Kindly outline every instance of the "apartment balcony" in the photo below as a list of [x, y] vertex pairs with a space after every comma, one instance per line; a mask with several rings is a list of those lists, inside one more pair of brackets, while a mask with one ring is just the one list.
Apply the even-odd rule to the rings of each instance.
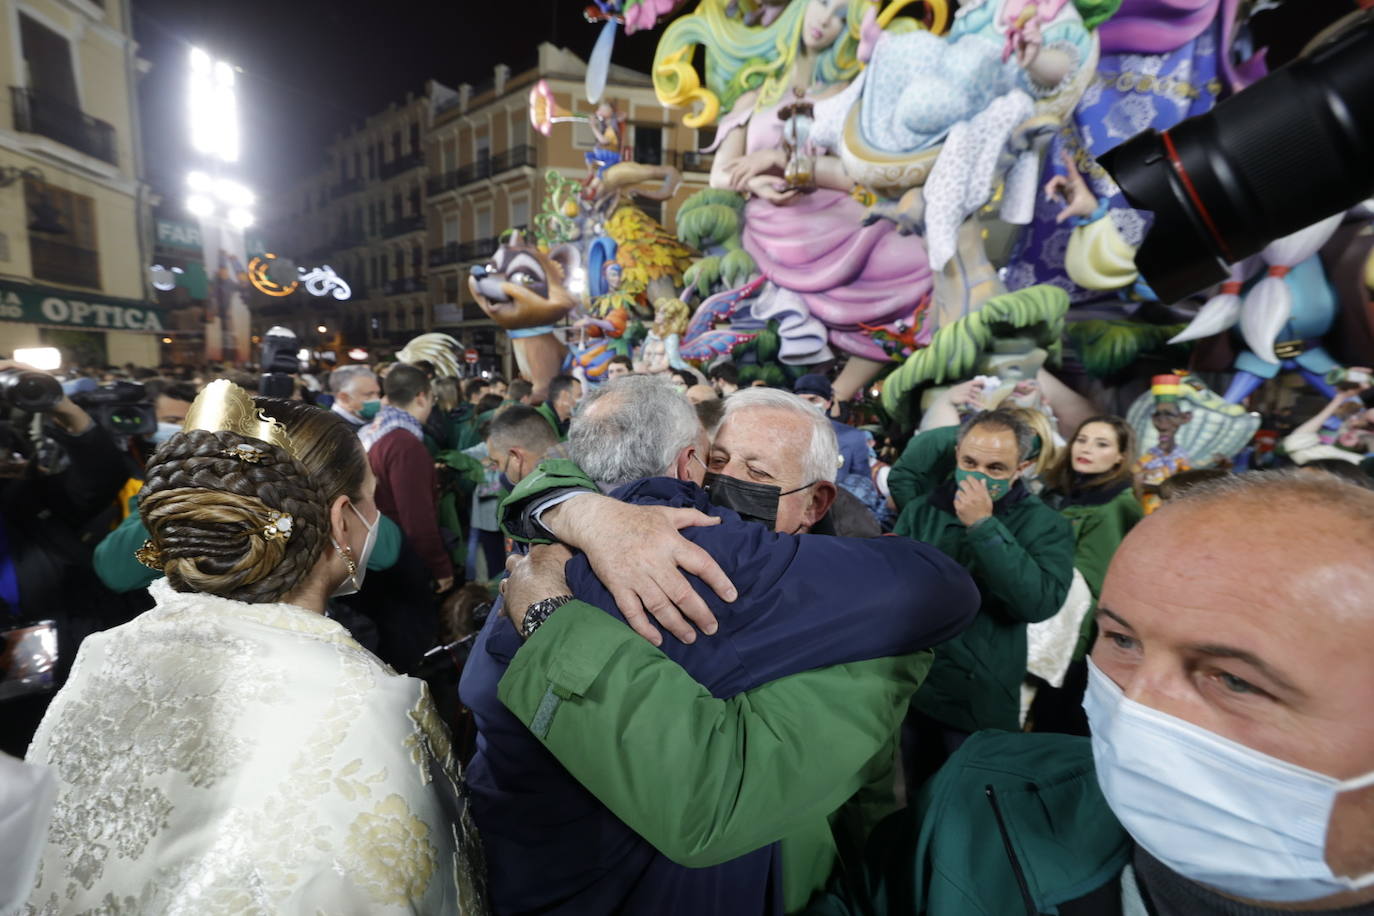
[[426, 184], [428, 196], [432, 197], [457, 188], [459, 175], [458, 170], [452, 170], [446, 173], [428, 178]]
[[496, 175], [524, 166], [532, 167], [536, 166], [536, 149], [530, 145], [517, 145], [499, 154], [492, 159], [492, 174]]
[[332, 188], [331, 193], [332, 198], [337, 200], [348, 195], [362, 191], [365, 183], [361, 175], [343, 180]]
[[384, 295], [390, 296], [427, 291], [427, 279], [423, 277], [403, 277], [387, 280], [384, 285]]
[[464, 166], [457, 170], [456, 186], [460, 187], [490, 177], [492, 173], [492, 158], [484, 157], [475, 162]]
[[495, 238], [483, 238], [464, 243], [461, 248], [460, 257], [461, 262], [469, 262], [484, 261], [491, 257], [500, 242]]
[[409, 233], [423, 230], [425, 226], [425, 218], [421, 213], [393, 221], [384, 225], [381, 233], [383, 238], [388, 239]]
[[463, 246], [455, 241], [429, 250], [428, 263], [431, 268], [460, 263], [463, 259], [462, 254]]
[[79, 109], [43, 96], [23, 87], [11, 87], [14, 127], [16, 131], [44, 136], [112, 165], [117, 165], [116, 139], [114, 126], [87, 115]]
[[29, 238], [33, 275], [37, 279], [96, 289], [101, 289], [98, 251], [51, 240], [31, 234]]
[[379, 173], [381, 180], [388, 180], [424, 164], [424, 154], [413, 152], [388, 162], [384, 162], [380, 165]]

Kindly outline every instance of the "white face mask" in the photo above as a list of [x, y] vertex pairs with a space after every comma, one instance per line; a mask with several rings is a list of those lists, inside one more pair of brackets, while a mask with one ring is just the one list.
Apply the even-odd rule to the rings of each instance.
[[1334, 875], [1325, 861], [1326, 836], [1337, 795], [1374, 784], [1374, 773], [1344, 781], [1285, 762], [1131, 700], [1089, 659], [1089, 682], [1084, 704], [1091, 727], [1093, 752], [1098, 780], [1109, 807], [1140, 846], [1179, 875], [1239, 898], [1274, 903], [1309, 901], [1374, 885], [1374, 872], [1353, 878]]
[[[331, 593], [330, 597], [343, 597], [357, 593], [361, 589], [370, 555], [373, 549], [380, 520], [380, 513], [376, 521], [370, 524], [350, 502], [349, 507], [368, 529], [363, 546], [354, 557], [356, 565], [355, 571], [343, 580], [335, 590]], [[331, 535], [331, 542], [337, 551], [341, 548]]]

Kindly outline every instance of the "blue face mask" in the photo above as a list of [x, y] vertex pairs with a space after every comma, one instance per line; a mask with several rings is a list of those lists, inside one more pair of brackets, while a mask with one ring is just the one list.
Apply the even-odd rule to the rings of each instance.
[[165, 443], [173, 436], [183, 431], [181, 423], [172, 423], [158, 422], [156, 430], [152, 434], [148, 436], [149, 441], [155, 446], [159, 446]]

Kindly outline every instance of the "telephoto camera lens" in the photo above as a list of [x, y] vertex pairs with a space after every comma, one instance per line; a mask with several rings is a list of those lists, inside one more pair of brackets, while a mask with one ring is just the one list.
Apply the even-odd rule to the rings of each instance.
[[1154, 223], [1136, 255], [1136, 266], [1162, 302], [1170, 303], [1227, 278], [1227, 267], [1261, 250], [1266, 244], [1356, 205], [1374, 192], [1374, 9], [1345, 18], [1298, 59], [1217, 105], [1212, 111], [1184, 121], [1167, 131], [1146, 130], [1098, 158], [1133, 206], [1154, 213]]
[[9, 407], [31, 413], [52, 411], [65, 397], [60, 382], [46, 373], [13, 367], [0, 370], [0, 402]]

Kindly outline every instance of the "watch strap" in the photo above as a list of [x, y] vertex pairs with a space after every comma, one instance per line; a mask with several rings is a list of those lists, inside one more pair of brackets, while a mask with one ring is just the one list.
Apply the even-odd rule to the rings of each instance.
[[572, 600], [574, 596], [570, 595], [562, 595], [544, 599], [529, 606], [525, 614], [522, 625], [521, 632], [524, 639], [529, 639], [538, 628], [560, 607]]

